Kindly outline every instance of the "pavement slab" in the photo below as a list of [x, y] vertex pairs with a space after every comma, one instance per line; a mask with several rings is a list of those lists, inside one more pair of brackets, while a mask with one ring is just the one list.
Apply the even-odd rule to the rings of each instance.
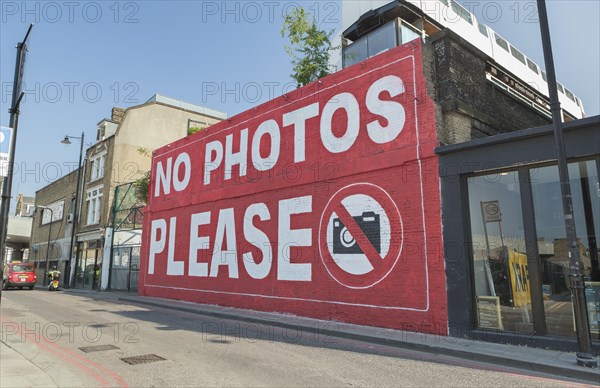
[[3, 342], [0, 342], [0, 386], [5, 387], [57, 387], [56, 383], [43, 371], [34, 363]]

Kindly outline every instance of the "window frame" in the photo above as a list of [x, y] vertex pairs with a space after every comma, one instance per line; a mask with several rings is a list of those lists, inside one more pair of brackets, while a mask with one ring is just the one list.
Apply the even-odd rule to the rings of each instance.
[[489, 38], [489, 34], [487, 30], [487, 27], [483, 24], [479, 22], [478, 23], [478, 28], [480, 33], [487, 38]]
[[510, 52], [509, 45], [508, 41], [507, 41], [498, 34], [499, 33], [494, 32], [494, 36], [496, 44], [507, 52], [511, 53]]
[[52, 210], [52, 211], [45, 209], [41, 208], [37, 211], [42, 211], [42, 214], [40, 218], [40, 226], [44, 226], [53, 223], [57, 222], [62, 221], [64, 217], [64, 213], [65, 199], [62, 199], [54, 202], [47, 205], [42, 205], [48, 208]]
[[90, 174], [90, 178], [89, 182], [93, 182], [99, 180], [103, 178], [105, 174], [105, 168], [107, 151], [102, 152], [97, 154], [90, 158], [91, 169]]
[[537, 74], [539, 74], [539, 68], [536, 63], [530, 60], [530, 59], [526, 57], [526, 61], [529, 68], [531, 70]]
[[526, 58], [524, 54], [517, 49], [512, 45], [508, 45], [510, 46], [510, 51], [512, 56], [520, 62], [525, 65], [526, 65]]
[[575, 99], [575, 95], [569, 90], [565, 88], [565, 95], [571, 100], [576, 103]]
[[[87, 190], [86, 193], [86, 225], [96, 225], [100, 223], [100, 216], [103, 194], [103, 186], [97, 186]], [[93, 208], [91, 207], [93, 204]]]
[[472, 14], [455, 0], [451, 0], [450, 5], [451, 8], [454, 12], [456, 14], [462, 19], [472, 25], [473, 25], [473, 18]]

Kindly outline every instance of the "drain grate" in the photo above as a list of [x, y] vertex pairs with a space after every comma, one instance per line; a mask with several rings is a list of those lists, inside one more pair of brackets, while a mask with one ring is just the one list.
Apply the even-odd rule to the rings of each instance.
[[145, 355], [135, 356], [131, 357], [121, 358], [121, 360], [131, 365], [134, 365], [154, 362], [166, 360], [166, 359], [161, 357], [154, 354], [149, 354]]
[[119, 349], [119, 348], [113, 345], [98, 345], [94, 346], [80, 347], [79, 349], [84, 352], [87, 353], [95, 352]]

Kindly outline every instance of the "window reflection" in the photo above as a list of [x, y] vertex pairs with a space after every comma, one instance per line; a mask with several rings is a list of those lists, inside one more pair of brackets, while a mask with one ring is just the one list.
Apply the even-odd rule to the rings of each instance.
[[468, 182], [473, 250], [473, 259], [474, 277], [477, 300], [478, 327], [525, 333], [533, 332], [530, 285], [524, 235], [519, 183], [517, 171], [471, 178]]
[[[557, 165], [536, 169], [530, 172], [532, 187], [536, 228], [541, 268], [541, 275], [547, 333], [551, 335], [568, 336], [575, 336], [573, 309], [568, 277], [569, 263], [568, 245], [566, 235], [558, 171]], [[598, 175], [594, 160], [568, 164], [572, 195], [574, 216], [577, 234], [577, 245], [586, 283], [590, 326], [593, 337], [598, 338], [599, 329], [598, 325], [600, 301], [596, 290], [600, 287], [600, 274], [598, 268], [598, 251], [599, 231], [600, 197], [598, 191]]]
[[368, 57], [371, 57], [380, 53], [388, 50], [393, 48], [397, 46], [395, 24], [394, 22], [391, 22], [386, 25], [382, 27], [367, 35], [368, 45]]

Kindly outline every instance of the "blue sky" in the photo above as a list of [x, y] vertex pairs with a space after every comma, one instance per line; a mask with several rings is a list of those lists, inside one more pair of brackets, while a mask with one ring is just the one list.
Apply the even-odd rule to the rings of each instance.
[[[78, 158], [78, 145], [65, 146], [59, 143], [65, 134], [79, 135], [83, 130], [90, 141], [95, 137], [96, 123], [109, 116], [112, 106], [125, 107], [142, 103], [156, 93], [226, 112], [231, 116], [278, 95], [294, 86], [290, 76], [291, 66], [284, 50], [285, 41], [280, 34], [283, 14], [295, 4], [288, 1], [127, 1], [66, 2], [2, 1], [0, 7], [0, 125], [7, 126], [9, 121], [10, 87], [13, 77], [16, 43], [22, 39], [30, 22], [36, 23], [31, 38], [25, 82], [26, 98], [23, 103], [18, 136], [13, 194], [35, 195], [35, 191], [72, 170]], [[599, 4], [597, 0], [582, 1], [550, 0], [548, 6], [558, 80], [582, 99], [588, 116], [600, 114]], [[499, 1], [503, 13], [492, 18], [480, 14], [487, 2], [461, 1], [474, 9], [476, 15], [539, 64], [544, 63], [536, 15], [531, 16], [535, 1]], [[341, 1], [309, 1], [297, 1], [316, 15], [321, 28], [340, 29], [342, 19]]]

